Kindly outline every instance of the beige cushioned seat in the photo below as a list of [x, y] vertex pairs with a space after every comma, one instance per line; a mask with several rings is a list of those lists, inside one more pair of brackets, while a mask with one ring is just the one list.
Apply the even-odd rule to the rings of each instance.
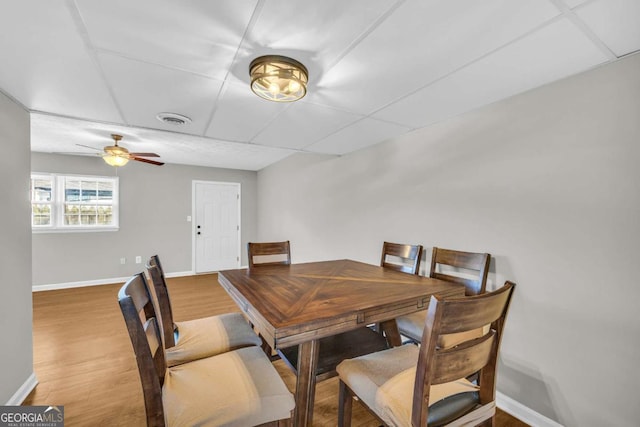
[[422, 310], [424, 311], [419, 311], [403, 316], [396, 318], [397, 327], [401, 334], [411, 338], [419, 341], [418, 337], [422, 337], [423, 330], [425, 325], [427, 310]]
[[[352, 359], [345, 360], [338, 365], [337, 370], [342, 381], [371, 409], [386, 423], [391, 426], [410, 426], [414, 385], [419, 348], [412, 345], [405, 345], [387, 350]], [[432, 386], [430, 390], [430, 398], [431, 406], [450, 396], [468, 392], [476, 392], [479, 388], [464, 378], [451, 382]]]
[[176, 322], [178, 336], [176, 345], [166, 349], [166, 362], [169, 367], [199, 359], [212, 356], [251, 345], [260, 346], [261, 342], [241, 313], [229, 313], [220, 315], [180, 322]]
[[[410, 337], [422, 337], [425, 324], [427, 311], [423, 310], [405, 316], [399, 317], [396, 320], [399, 329], [405, 333]], [[438, 337], [438, 348], [448, 348], [453, 347], [465, 341], [480, 337], [488, 333], [491, 325], [485, 325], [485, 327], [459, 333], [443, 334]]]
[[295, 405], [293, 397], [284, 384], [273, 366], [259, 347], [247, 347], [234, 351], [169, 368], [166, 373], [162, 393], [162, 398], [167, 426], [230, 426], [240, 427], [253, 426], [279, 419], [288, 419]]

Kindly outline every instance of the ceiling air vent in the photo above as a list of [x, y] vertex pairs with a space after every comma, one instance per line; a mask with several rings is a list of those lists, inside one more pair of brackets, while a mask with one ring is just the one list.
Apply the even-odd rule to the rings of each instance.
[[160, 113], [155, 117], [162, 122], [173, 125], [178, 126], [191, 123], [191, 119], [185, 116], [179, 114], [173, 113], [169, 113], [163, 112], [165, 113]]

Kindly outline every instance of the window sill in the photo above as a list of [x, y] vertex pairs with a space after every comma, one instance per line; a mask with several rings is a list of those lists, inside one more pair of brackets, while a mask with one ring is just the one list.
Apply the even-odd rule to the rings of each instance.
[[83, 233], [104, 232], [112, 232], [119, 231], [119, 227], [99, 227], [91, 228], [86, 227], [82, 228], [32, 228], [32, 234], [38, 234], [61, 233]]

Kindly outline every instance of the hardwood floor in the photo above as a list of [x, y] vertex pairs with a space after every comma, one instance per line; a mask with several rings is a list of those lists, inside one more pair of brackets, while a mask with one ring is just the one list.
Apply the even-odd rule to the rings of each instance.
[[[145, 426], [145, 420], [142, 393], [133, 351], [117, 301], [117, 292], [122, 284], [115, 284], [53, 291], [37, 292], [33, 294], [34, 367], [39, 384], [26, 400], [24, 405], [65, 405], [65, 426]], [[169, 279], [168, 284], [176, 321], [185, 320], [239, 310], [218, 283], [216, 274]], [[337, 377], [317, 384], [314, 417], [314, 426], [333, 427], [337, 425]], [[380, 424], [356, 402], [353, 412], [353, 427], [376, 427]], [[499, 410], [496, 427], [525, 427], [528, 425]], [[295, 378], [281, 360], [274, 365], [291, 391], [295, 386]]]

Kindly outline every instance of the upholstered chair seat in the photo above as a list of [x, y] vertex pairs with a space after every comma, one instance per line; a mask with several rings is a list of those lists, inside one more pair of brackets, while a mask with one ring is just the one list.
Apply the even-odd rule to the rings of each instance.
[[416, 312], [396, 318], [396, 322], [399, 332], [403, 335], [410, 338], [414, 341], [419, 342], [419, 339], [422, 335], [426, 318], [426, 310]]
[[174, 321], [169, 293], [163, 269], [158, 256], [154, 255], [148, 260], [147, 271], [153, 285], [155, 300], [159, 310], [164, 345], [166, 353], [165, 360], [169, 367], [249, 346], [260, 346], [262, 341], [241, 313], [228, 313], [185, 321], [178, 322]]
[[[410, 426], [414, 387], [419, 350], [415, 345], [402, 346], [356, 358], [343, 361], [337, 368], [340, 378], [361, 400], [368, 407], [389, 426]], [[452, 382], [431, 386], [428, 426], [436, 426], [444, 424], [474, 409], [478, 404], [478, 387], [464, 378]]]
[[166, 360], [169, 367], [249, 346], [261, 346], [261, 340], [254, 332], [242, 314], [238, 313], [227, 313], [225, 314], [175, 323], [176, 332], [174, 336], [176, 344], [166, 350]]
[[259, 347], [248, 347], [170, 368], [166, 371], [162, 394], [166, 426], [221, 426], [238, 427], [255, 426], [276, 420], [289, 418], [295, 404], [293, 397], [284, 384], [272, 364]]

